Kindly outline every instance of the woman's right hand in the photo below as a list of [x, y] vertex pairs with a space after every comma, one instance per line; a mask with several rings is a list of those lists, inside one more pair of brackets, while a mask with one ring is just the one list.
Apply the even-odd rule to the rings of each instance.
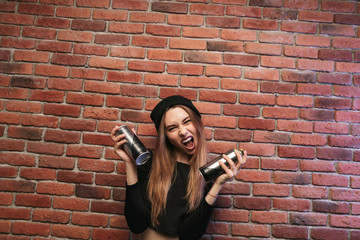
[[132, 185], [138, 182], [137, 167], [136, 163], [135, 162], [132, 158], [132, 157], [128, 155], [124, 149], [123, 145], [126, 143], [125, 134], [121, 134], [117, 136], [116, 135], [116, 131], [119, 129], [120, 125], [119, 127], [118, 125], [113, 128], [111, 132], [111, 136], [114, 142], [114, 152], [125, 162], [126, 174], [126, 180], [128, 185]]
[[113, 139], [114, 143], [114, 152], [126, 163], [133, 163], [133, 161], [132, 157], [127, 154], [123, 147], [124, 144], [126, 143], [125, 134], [121, 134], [117, 136], [116, 137], [116, 132], [119, 128], [120, 126], [118, 125], [114, 127], [111, 132], [111, 138]]

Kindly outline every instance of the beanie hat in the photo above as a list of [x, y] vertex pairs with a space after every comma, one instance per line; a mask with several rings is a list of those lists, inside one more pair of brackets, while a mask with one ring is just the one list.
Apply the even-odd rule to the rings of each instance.
[[158, 130], [162, 117], [166, 110], [170, 107], [177, 105], [183, 105], [188, 107], [192, 110], [201, 118], [200, 112], [197, 109], [190, 100], [182, 96], [178, 95], [173, 95], [162, 100], [156, 105], [152, 111], [150, 116], [155, 125], [156, 129]]

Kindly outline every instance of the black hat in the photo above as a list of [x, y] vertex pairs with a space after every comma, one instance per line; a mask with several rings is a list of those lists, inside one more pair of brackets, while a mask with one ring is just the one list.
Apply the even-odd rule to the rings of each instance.
[[156, 105], [152, 111], [150, 116], [152, 120], [155, 124], [156, 129], [158, 130], [162, 117], [166, 110], [170, 107], [177, 105], [183, 105], [188, 107], [192, 110], [201, 118], [200, 112], [197, 109], [190, 100], [182, 96], [178, 95], [174, 95], [166, 98], [161, 101]]

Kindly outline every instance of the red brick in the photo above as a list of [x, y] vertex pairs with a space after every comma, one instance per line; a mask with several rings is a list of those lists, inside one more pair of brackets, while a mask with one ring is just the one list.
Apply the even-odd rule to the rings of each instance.
[[[324, 47], [330, 47], [330, 38], [328, 37], [323, 37], [308, 35], [298, 35], [296, 38], [296, 43], [297, 45], [301, 45], [313, 47], [313, 46]], [[307, 50], [309, 56], [310, 56], [313, 58], [318, 58], [317, 52], [319, 51], [316, 49], [311, 48], [307, 48], [303, 47], [305, 48], [296, 48], [298, 49], [302, 49]], [[320, 49], [319, 52], [320, 52], [325, 49]], [[291, 49], [290, 46], [289, 49]], [[316, 51], [311, 51], [314, 50]]]
[[293, 108], [288, 108], [270, 107], [264, 107], [263, 110], [263, 116], [267, 118], [276, 118], [293, 119], [297, 119], [298, 111], [297, 109]]
[[[195, 27], [183, 27], [182, 30], [182, 36], [184, 37], [203, 38], [218, 38], [220, 35], [219, 29], [215, 28], [211, 28]], [[172, 40], [173, 39], [170, 39], [170, 43]], [[181, 40], [185, 40], [187, 39], [183, 39]]]
[[110, 197], [110, 190], [102, 187], [96, 187], [85, 185], [76, 185], [75, 191], [75, 195], [78, 197], [82, 198], [86, 198], [105, 199], [109, 199]]
[[290, 220], [289, 222], [294, 225], [305, 225], [318, 226], [322, 226], [326, 225], [327, 221], [327, 215], [318, 213], [291, 213], [290, 216]]
[[298, 161], [296, 160], [286, 159], [288, 160], [274, 159], [266, 158], [262, 158], [261, 161], [261, 168], [264, 169], [283, 170], [297, 170], [298, 168]]
[[29, 93], [29, 99], [34, 101], [53, 102], [59, 102], [57, 103], [63, 102], [65, 96], [64, 92], [59, 91], [55, 91], [37, 90], [31, 90]]
[[323, 198], [323, 199], [327, 198], [328, 192], [326, 188], [321, 187], [317, 187], [311, 186], [313, 187], [301, 186], [294, 186], [293, 189], [292, 196], [298, 198], [315, 198], [313, 199], [319, 198]]
[[248, 19], [243, 19], [243, 28], [248, 29], [267, 30], [276, 30], [278, 29], [278, 25], [277, 21], [272, 20]]
[[226, 9], [226, 15], [236, 16], [245, 17], [260, 18], [261, 16], [261, 8], [255, 7], [236, 6], [227, 6]]
[[99, 158], [102, 152], [102, 147], [93, 146], [75, 145], [70, 145], [66, 150], [66, 155], [69, 156], [85, 157], [92, 158]]
[[307, 227], [294, 226], [282, 225], [274, 225], [272, 229], [272, 234], [274, 237], [281, 238], [292, 239], [290, 238], [301, 239], [307, 239], [308, 237], [308, 231], [309, 231]]
[[107, 227], [108, 219], [110, 218], [106, 215], [100, 214], [92, 214], [86, 213], [74, 212], [72, 215], [72, 223], [76, 225], [88, 226], [101, 227]]
[[111, 107], [123, 108], [128, 109], [141, 109], [142, 107], [143, 101], [140, 99], [136, 99], [127, 97], [113, 96], [109, 96], [107, 97], [106, 106]]
[[108, 48], [104, 46], [99, 46], [87, 44], [75, 44], [74, 47], [74, 53], [76, 54], [93, 55], [98, 55], [103, 56], [107, 55], [108, 51]]
[[[124, 21], [127, 19], [128, 13], [127, 11], [118, 10], [100, 9], [94, 9], [93, 12], [93, 19], [99, 19], [113, 21]], [[98, 4], [102, 4], [102, 2], [93, 1], [93, 3]], [[89, 1], [84, 1], [84, 5], [85, 4]]]
[[[209, 89], [214, 88], [218, 88], [219, 83], [218, 79], [214, 78], [206, 77], [200, 77], [182, 76], [181, 79], [181, 86], [184, 87], [195, 87], [193, 88], [200, 87], [207, 88]], [[162, 80], [161, 76], [159, 76], [160, 80], [162, 84], [157, 83], [160, 85], [164, 85], [167, 83], [174, 86], [177, 85], [177, 78], [169, 79], [171, 81], [166, 81]], [[165, 79], [166, 80], [170, 77], [166, 76]], [[153, 82], [155, 80], [154, 78]]]
[[1, 63], [0, 61], [0, 73], [19, 74], [31, 74], [32, 70], [33, 72], [33, 68], [32, 64], [22, 63]]
[[18, 7], [18, 12], [20, 13], [36, 15], [54, 15], [54, 11], [55, 9], [53, 6], [36, 4], [22, 3], [20, 3]]
[[338, 109], [350, 109], [351, 107], [351, 100], [342, 98], [343, 99], [337, 98], [338, 99], [331, 98], [327, 98], [324, 97], [320, 98], [316, 98], [315, 101], [315, 105], [317, 108], [321, 108]]
[[346, 86], [334, 86], [333, 91], [334, 89], [334, 95], [345, 97], [353, 97], [357, 98], [360, 97], [360, 89], [358, 87]]
[[202, 16], [194, 15], [176, 14], [169, 14], [167, 20], [168, 24], [173, 25], [192, 26], [201, 26], [204, 24], [204, 20]]
[[[204, 4], [199, 4], [193, 3], [195, 4], [191, 4], [190, 9], [190, 13], [195, 14], [208, 15], [223, 16], [224, 14], [225, 7], [220, 5], [213, 5], [215, 6]], [[184, 13], [186, 13], [185, 11]]]
[[360, 23], [360, 17], [357, 15], [340, 14], [335, 14], [334, 18], [334, 22], [342, 24], [346, 24], [359, 25]]
[[291, 58], [284, 57], [270, 56], [261, 56], [261, 61], [260, 59], [261, 66], [268, 67], [272, 67], [289, 68], [295, 68], [295, 59]]
[[[292, 35], [284, 33], [271, 33], [263, 32], [259, 34], [259, 41], [261, 42], [272, 43], [289, 44], [293, 44], [294, 42]], [[287, 46], [286, 45], [284, 49], [286, 49]]]
[[115, 202], [111, 202], [97, 201], [93, 201], [91, 207], [91, 211], [93, 212], [106, 213], [119, 214], [123, 214], [124, 204], [120, 202], [121, 203]]
[[[32, 166], [35, 166], [35, 157], [31, 155], [22, 154], [14, 153], [0, 153], [0, 162], [12, 165]], [[2, 149], [11, 150], [23, 150], [24, 148], [24, 142], [19, 142], [22, 144], [21, 149], [18, 149], [18, 147], [13, 147], [6, 149], [6, 147], [4, 148]], [[1, 141], [1, 143], [5, 143], [4, 145], [6, 146], [6, 144], [13, 144], [13, 145], [17, 144], [17, 141], [15, 141], [9, 140], [9, 143], [4, 142], [6, 141]]]
[[[181, 33], [181, 31], [180, 27], [173, 26], [169, 26], [155, 25], [147, 24], [146, 29], [146, 33], [151, 34], [149, 35], [164, 36], [179, 37]], [[184, 35], [184, 32], [183, 33]]]
[[30, 220], [31, 214], [31, 209], [29, 208], [16, 208], [4, 207], [0, 207], [0, 213], [1, 219], [11, 219], [26, 220]]
[[171, 38], [169, 41], [169, 46], [170, 48], [181, 49], [200, 50], [205, 50], [206, 48], [206, 41], [202, 40], [192, 39], [183, 39]]
[[348, 134], [349, 132], [349, 128], [348, 124], [337, 123], [321, 122], [315, 122], [314, 125], [314, 132], [324, 133], [339, 134]]
[[226, 40], [230, 40], [249, 41], [256, 41], [257, 39], [256, 31], [249, 30], [243, 29], [237, 30], [239, 29], [222, 29], [221, 34], [221, 38]]
[[38, 103], [34, 102], [13, 101], [8, 101], [6, 107], [7, 110], [10, 111], [23, 112], [23, 113], [27, 112], [32, 113], [40, 113], [42, 110], [42, 105]]
[[34, 27], [24, 27], [22, 34], [22, 36], [27, 37], [43, 39], [55, 39], [56, 35], [56, 30], [42, 28]]
[[[154, 72], [164, 72], [165, 68], [165, 64], [162, 62], [143, 61], [130, 61], [128, 64], [128, 68], [131, 70], [145, 71]], [[124, 63], [125, 65], [125, 62]]]
[[281, 210], [292, 211], [309, 211], [311, 206], [311, 201], [303, 199], [299, 199], [281, 198], [275, 198], [273, 201], [273, 208]]
[[53, 207], [56, 209], [61, 209], [77, 211], [85, 211], [89, 210], [89, 206], [90, 200], [82, 199], [78, 198], [60, 197], [55, 196], [53, 202]]
[[303, 72], [285, 71], [282, 72], [282, 77], [283, 81], [290, 82], [316, 82], [316, 75], [315, 73]]
[[293, 10], [282, 9], [270, 8], [264, 8], [264, 12], [263, 14], [264, 18], [272, 19], [285, 20], [296, 20], [297, 18], [297, 11]]
[[42, 51], [59, 52], [70, 52], [71, 50], [71, 43], [65, 42], [58, 42], [48, 41], [40, 40], [42, 41], [38, 41], [38, 44], [36, 49]]
[[343, 2], [326, 1], [325, 2], [321, 4], [321, 10], [335, 12], [348, 12], [350, 13], [355, 12], [356, 8], [355, 3], [347, 2], [341, 3]]
[[289, 46], [285, 46], [284, 49], [284, 55], [286, 56], [293, 57], [312, 58], [318, 58], [318, 50], [313, 48], [307, 47]]
[[215, 220], [221, 221], [240, 222], [248, 222], [249, 218], [249, 211], [243, 210], [218, 209], [214, 209], [213, 216], [212, 218]]
[[10, 36], [19, 37], [20, 35], [20, 30], [21, 30], [20, 26], [14, 26], [4, 25], [0, 25], [0, 34], [3, 36]]
[[89, 66], [101, 68], [112, 69], [118, 69], [120, 70], [125, 69], [125, 61], [118, 59], [106, 57], [90, 57], [89, 62]]
[[48, 129], [45, 134], [44, 136], [44, 140], [49, 141], [55, 142], [72, 143], [79, 143], [81, 138], [80, 133], [75, 132], [65, 131], [54, 130]]
[[44, 114], [61, 116], [78, 117], [80, 114], [80, 107], [67, 105], [51, 104], [45, 104], [43, 110]]
[[221, 79], [221, 89], [238, 90], [243, 91], [256, 92], [258, 88], [258, 86], [257, 82], [253, 81], [242, 80], [236, 79]]
[[335, 115], [334, 111], [317, 109], [301, 109], [300, 113], [300, 117], [307, 120], [311, 120], [326, 121], [331, 121], [335, 119]]
[[270, 182], [271, 180], [271, 174], [270, 172], [251, 170], [242, 170], [241, 173], [236, 176], [236, 180], [239, 180], [243, 182]]
[[253, 142], [273, 143], [279, 143], [288, 144], [290, 139], [289, 134], [285, 133], [268, 132], [264, 131], [254, 131], [253, 134]]
[[20, 177], [22, 177], [24, 179], [44, 180], [55, 180], [56, 176], [56, 174], [55, 170], [50, 169], [36, 168], [22, 168], [20, 171]]
[[16, 167], [12, 167], [2, 166], [4, 167], [0, 167], [0, 176], [6, 178], [12, 178], [17, 177], [18, 173], [18, 170], [20, 170]]
[[0, 2], [0, 6], [2, 10], [2, 11], [7, 12], [15, 12], [16, 3], [14, 2], [15, 3], [9, 2], [2, 2], [1, 4]]
[[244, 77], [250, 79], [256, 79], [274, 81], [278, 81], [279, 79], [279, 72], [278, 70], [268, 69], [261, 69], [261, 70], [254, 68], [245, 68], [245, 70]]
[[347, 187], [349, 183], [348, 181], [348, 178], [344, 176], [340, 176], [327, 174], [316, 174], [314, 173], [312, 177], [312, 181], [313, 185], [328, 186], [330, 186]]
[[[174, 61], [178, 61], [176, 62], [182, 61], [182, 52], [178, 50], [174, 50], [156, 49], [149, 49], [147, 53], [147, 58], [150, 60], [157, 60]], [[186, 58], [186, 56], [184, 57]], [[186, 61], [186, 59], [184, 60]]]
[[15, 61], [19, 61], [38, 62], [48, 62], [49, 60], [49, 53], [45, 52], [33, 51], [15, 51], [13, 56]]
[[334, 37], [333, 42], [333, 47], [336, 48], [352, 48], [356, 49], [359, 44], [360, 40], [358, 38], [340, 37]]
[[127, 85], [123, 85], [121, 89], [122, 95], [127, 96], [133, 96], [144, 97], [142, 96], [151, 97], [156, 97], [157, 95], [157, 90], [155, 87], [149, 86], [141, 86]]
[[52, 233], [51, 231], [52, 236], [59, 237], [70, 238], [89, 239], [90, 237], [90, 228], [86, 227], [82, 227], [63, 225], [54, 225], [56, 224], [52, 225]]
[[351, 160], [352, 158], [352, 154], [350, 150], [339, 148], [328, 148], [324, 147], [326, 148], [317, 148], [317, 157], [321, 159], [336, 160]]
[[226, 77], [230, 77], [237, 78], [241, 77], [241, 69], [237, 67], [227, 66], [220, 66], [210, 65], [206, 67], [206, 70], [205, 75], [208, 76], [213, 76]]
[[[29, 39], [23, 39], [9, 38], [3, 37], [2, 40], [1, 46], [4, 47], [8, 47], [24, 49], [35, 49], [35, 40]], [[39, 45], [40, 44], [42, 41], [39, 41]]]
[[74, 169], [75, 163], [75, 159], [73, 158], [64, 157], [46, 156], [40, 156], [39, 159], [39, 166], [42, 167], [54, 168], [67, 169]]
[[339, 163], [337, 167], [337, 172], [341, 174], [345, 174], [360, 175], [359, 172], [360, 174], [359, 168], [360, 170], [360, 165], [357, 163]]
[[137, 12], [134, 12], [130, 13], [129, 21], [133, 22], [137, 22], [154, 23], [164, 23], [166, 18], [166, 15], [157, 13], [151, 13]]
[[108, 30], [110, 32], [126, 33], [139, 34], [144, 32], [144, 24], [138, 23], [123, 23], [111, 22], [113, 23], [109, 23]]
[[46, 143], [47, 142], [43, 143], [30, 142], [27, 146], [27, 151], [35, 153], [40, 153], [54, 155], [62, 155], [64, 152], [64, 147], [62, 144]]
[[68, 7], [58, 7], [56, 10], [56, 16], [60, 17], [77, 18], [90, 18], [91, 14], [91, 9], [89, 8]]
[[239, 28], [240, 26], [240, 19], [236, 17], [214, 17], [208, 16], [210, 17], [206, 17], [206, 26], [209, 27], [228, 28]]
[[270, 231], [269, 226], [257, 224], [257, 225], [254, 224], [250, 226], [246, 224], [233, 224], [231, 230], [231, 234], [234, 235], [250, 236], [261, 237], [269, 237], [270, 233]]
[[325, 12], [309, 11], [300, 11], [299, 14], [299, 20], [305, 21], [318, 22], [332, 22], [334, 18], [334, 14], [329, 12]]
[[42, 116], [30, 115], [24, 114], [22, 120], [22, 124], [25, 126], [36, 126], [51, 127], [53, 128], [58, 126], [59, 120], [57, 117]]
[[341, 189], [333, 188], [334, 189], [330, 189], [329, 195], [329, 199], [339, 201], [358, 201], [359, 198], [360, 190], [345, 189]]
[[350, 184], [352, 188], [360, 188], [360, 177], [350, 177], [350, 183], [352, 184]]
[[353, 36], [355, 35], [355, 30], [353, 26], [340, 25], [330, 24], [320, 24], [320, 28], [319, 32], [322, 34], [334, 35]]
[[50, 224], [41, 223], [23, 222], [14, 222], [13, 224], [12, 233], [17, 234], [28, 235], [32, 235], [49, 236], [50, 232], [51, 226]]
[[79, 169], [90, 171], [99, 172], [113, 172], [115, 167], [114, 162], [112, 161], [97, 160], [87, 159], [79, 159], [79, 165], [78, 163]]
[[315, 200], [313, 202], [313, 211], [317, 212], [332, 213], [339, 213], [348, 214], [350, 210], [350, 207], [348, 203], [340, 203], [331, 201]]
[[256, 54], [275, 55], [280, 55], [282, 51], [282, 49], [280, 45], [271, 44], [257, 43], [247, 43], [245, 47], [245, 52], [250, 53]]
[[338, 227], [355, 228], [359, 228], [360, 224], [360, 220], [358, 216], [345, 216], [335, 215], [331, 215], [329, 220], [329, 225], [334, 227]]
[[310, 179], [311, 175], [306, 173], [301, 173], [283, 172], [274, 172], [273, 175], [273, 181], [274, 183], [287, 184], [291, 184], [306, 185], [310, 184]]
[[269, 212], [265, 211], [252, 211], [252, 213], [251, 218], [252, 222], [261, 223], [280, 224], [278, 223], [287, 223], [288, 219], [287, 213], [286, 212], [278, 211]]
[[[244, 48], [244, 44], [240, 42], [221, 41], [208, 41], [207, 44], [207, 50], [210, 51], [215, 51], [228, 52], [226, 51], [233, 52], [242, 52]], [[200, 30], [194, 30], [194, 32], [198, 32]], [[183, 31], [183, 36], [184, 34], [184, 29]], [[205, 35], [204, 37], [206, 37]]]
[[259, 62], [259, 56], [252, 55], [236, 54], [224, 54], [224, 60], [223, 58], [224, 64], [234, 65], [251, 66], [258, 66]]
[[297, 158], [314, 158], [315, 154], [315, 149], [311, 147], [305, 147], [287, 146], [278, 146], [278, 153], [280, 157]]
[[234, 199], [234, 206], [237, 208], [243, 209], [258, 210], [269, 210], [271, 207], [271, 199], [267, 198], [257, 197], [243, 197], [235, 196]]
[[187, 13], [188, 8], [187, 4], [183, 3], [162, 2], [153, 2], [151, 6], [151, 10], [157, 12], [176, 13], [183, 13], [183, 14]]
[[1, 118], [0, 122], [2, 123], [15, 124], [19, 124], [21, 120], [21, 115], [16, 113], [12, 113], [2, 112], [0, 114]]
[[42, 222], [59, 223], [69, 223], [70, 215], [70, 213], [68, 212], [54, 210], [42, 209], [35, 209], [33, 213], [33, 220], [36, 221]]
[[50, 17], [38, 17], [36, 20], [36, 25], [38, 26], [54, 28], [66, 29], [70, 27], [70, 20], [66, 19], [62, 19]]
[[[105, 75], [105, 70], [101, 69], [88, 69], [76, 68], [72, 68], [71, 71], [71, 77], [79, 78], [84, 79], [88, 79], [103, 80]], [[66, 80], [62, 79], [63, 82]], [[73, 79], [72, 79], [72, 81], [76, 81]], [[74, 84], [73, 82], [72, 84]]]
[[215, 102], [230, 103], [235, 103], [237, 98], [237, 97], [236, 93], [230, 92], [229, 92], [226, 94], [221, 94], [220, 92], [216, 91], [207, 91], [203, 90], [205, 91], [200, 91], [199, 99], [203, 101]]
[[65, 31], [60, 31], [58, 34], [58, 40], [72, 41], [75, 42], [91, 42], [93, 37], [93, 34], [89, 32], [82, 32], [78, 31], [64, 30]]
[[47, 194], [56, 195], [63, 195], [70, 196], [74, 194], [74, 187], [72, 184], [68, 184], [52, 182], [39, 182], [37, 186], [37, 193]]
[[329, 136], [329, 146], [342, 147], [346, 147], [359, 148], [360, 146], [360, 138], [356, 137], [348, 136]]
[[337, 121], [343, 121], [347, 122], [360, 123], [360, 113], [356, 112], [344, 112], [346, 111], [340, 112], [336, 112], [335, 119]]
[[327, 138], [324, 136], [317, 134], [296, 134], [296, 133], [291, 135], [291, 143], [294, 145], [301, 145], [318, 146], [322, 146], [326, 145], [327, 141]]
[[250, 129], [269, 130], [274, 130], [275, 128], [275, 121], [271, 119], [266, 119], [248, 118], [239, 118], [239, 122], [238, 127], [241, 128]]
[[146, 1], [140, 1], [122, 0], [115, 0], [113, 3], [113, 8], [118, 8], [132, 10], [144, 11], [148, 9], [148, 2]]
[[170, 63], [168, 63], [167, 66], [167, 72], [170, 73], [185, 75], [202, 75], [203, 73], [204, 66], [200, 65], [190, 64]]
[[304, 132], [311, 133], [313, 130], [313, 125], [311, 122], [286, 120], [278, 120], [277, 125], [277, 129], [281, 131], [298, 132]]
[[324, 228], [313, 228], [315, 229], [311, 229], [311, 238], [315, 239], [319, 239], [338, 240], [344, 240], [348, 239], [348, 235], [347, 231], [342, 229]]
[[102, 2], [94, 1], [80, 0], [77, 2], [77, 6], [95, 7], [102, 8], [108, 8], [110, 3], [110, 1], [109, 0], [101, 1]]
[[235, 128], [236, 124], [236, 118], [232, 117], [228, 117], [212, 116], [203, 116], [203, 121], [205, 126], [215, 126], [220, 127]]
[[319, 59], [331, 60], [338, 61], [352, 61], [352, 55], [351, 51], [345, 50], [338, 50], [324, 49], [320, 49], [319, 52]]
[[284, 196], [289, 196], [290, 192], [290, 187], [285, 185], [275, 184], [253, 184], [253, 195], [256, 196], [281, 196], [286, 197]]
[[95, 228], [92, 233], [92, 238], [97, 240], [106, 239], [112, 239], [117, 238], [124, 239], [128, 239], [130, 234], [129, 231], [121, 229], [105, 229]]

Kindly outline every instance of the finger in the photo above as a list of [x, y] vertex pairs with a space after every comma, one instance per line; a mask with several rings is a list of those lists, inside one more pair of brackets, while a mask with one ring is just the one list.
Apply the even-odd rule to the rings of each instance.
[[119, 128], [119, 126], [117, 125], [112, 129], [111, 134], [111, 138], [114, 140], [116, 136], [116, 132]]
[[235, 164], [230, 157], [224, 154], [223, 153], [223, 157], [227, 162], [229, 166], [228, 168], [229, 168], [233, 169], [235, 166]]
[[232, 178], [234, 175], [232, 168], [231, 169], [227, 166], [226, 165], [224, 162], [220, 161], [219, 162], [220, 166], [222, 167], [226, 174], [228, 178]]

